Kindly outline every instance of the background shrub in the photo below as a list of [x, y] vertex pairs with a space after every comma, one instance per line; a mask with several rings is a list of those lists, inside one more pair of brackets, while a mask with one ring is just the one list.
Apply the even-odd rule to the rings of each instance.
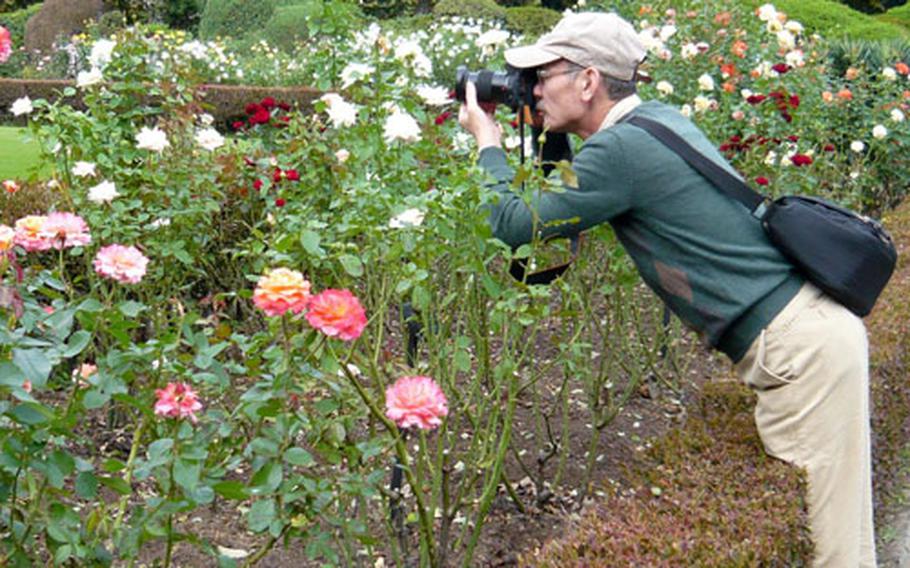
[[423, 14], [431, 12], [436, 3], [436, 0], [359, 0], [358, 5], [365, 14], [372, 17], [383, 19], [400, 17], [404, 17], [415, 14]]
[[[778, 10], [784, 12], [792, 19], [800, 21], [810, 33], [815, 31], [827, 38], [848, 37], [871, 39], [887, 39], [908, 36], [907, 29], [858, 12], [847, 6], [826, 0], [778, 0], [773, 3]], [[752, 6], [757, 7], [765, 2], [758, 0], [749, 0]]]
[[520, 6], [507, 9], [506, 17], [506, 27], [512, 31], [517, 32], [525, 36], [530, 40], [547, 32], [555, 26], [562, 16], [561, 13], [545, 8], [533, 6]]
[[252, 32], [261, 31], [271, 17], [275, 9], [280, 6], [300, 4], [300, 0], [263, 0], [256, 2], [249, 2], [245, 0], [208, 0], [200, 17], [199, 28], [199, 35], [204, 38], [213, 38], [219, 36], [241, 38]]
[[492, 0], [442, 0], [434, 7], [434, 13], [438, 15], [447, 16], [457, 16], [467, 18], [478, 18], [488, 20], [506, 20], [506, 9], [498, 5]]
[[14, 51], [8, 60], [0, 65], [0, 77], [10, 77], [19, 75], [28, 58], [25, 51], [18, 49], [24, 45], [25, 27], [27, 20], [41, 9], [41, 3], [11, 12], [0, 13], [0, 25], [6, 28], [10, 31]]
[[22, 9], [35, 4], [40, 4], [41, 0], [0, 0], [0, 13], [15, 11]]
[[336, 1], [306, 0], [298, 4], [277, 7], [262, 32], [262, 37], [272, 45], [288, 50], [297, 42], [321, 33], [339, 34], [343, 35], [362, 23], [362, 14], [355, 5]]
[[910, 4], [906, 4], [901, 6], [893, 8], [884, 13], [877, 16], [877, 20], [901, 26], [906, 29], [910, 29]]

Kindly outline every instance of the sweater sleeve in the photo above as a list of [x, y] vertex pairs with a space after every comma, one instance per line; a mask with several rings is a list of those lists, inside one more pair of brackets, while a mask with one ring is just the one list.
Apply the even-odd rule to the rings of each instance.
[[620, 141], [605, 131], [590, 138], [575, 158], [572, 166], [578, 181], [577, 187], [563, 183], [558, 189], [540, 189], [533, 192], [530, 205], [510, 185], [515, 172], [508, 164], [505, 153], [501, 148], [489, 147], [481, 151], [478, 163], [493, 179], [489, 186], [499, 195], [498, 201], [489, 206], [489, 220], [494, 236], [514, 247], [532, 241], [536, 211], [538, 232], [543, 239], [553, 236], [573, 236], [593, 226], [609, 220], [630, 208], [630, 184]]

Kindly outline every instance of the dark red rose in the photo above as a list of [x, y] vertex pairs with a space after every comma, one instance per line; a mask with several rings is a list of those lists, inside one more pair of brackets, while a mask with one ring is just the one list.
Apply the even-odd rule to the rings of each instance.
[[765, 95], [759, 94], [750, 95], [746, 100], [750, 104], [755, 105], [760, 103], [767, 98]]
[[798, 108], [800, 103], [800, 99], [798, 95], [791, 95], [789, 99], [790, 106], [795, 109], [796, 108]]
[[795, 166], [799, 166], [810, 165], [813, 161], [811, 157], [807, 155], [803, 154], [795, 154], [790, 158], [792, 162]]
[[250, 124], [267, 124], [270, 120], [270, 115], [269, 111], [265, 108], [260, 106], [256, 111], [249, 119]]
[[765, 186], [769, 184], [769, 179], [763, 176], [760, 176], [755, 178], [755, 183], [762, 186]]
[[232, 124], [232, 128], [235, 130], [241, 130], [245, 127], [245, 122], [241, 121], [234, 121]]
[[276, 102], [274, 98], [272, 97], [264, 97], [260, 102], [261, 105], [267, 109], [271, 109], [275, 107], [276, 106]]
[[274, 203], [278, 207], [283, 207], [286, 203], [285, 199], [281, 198], [277, 198]]
[[273, 174], [273, 182], [277, 183], [281, 181], [283, 177], [283, 173], [281, 169], [280, 168], [276, 168]]
[[300, 176], [297, 170], [294, 169], [284, 170], [284, 177], [289, 180], [294, 181], [300, 181]]
[[449, 111], [445, 111], [436, 117], [434, 121], [436, 125], [442, 125], [446, 120], [452, 116], [452, 113]]
[[836, 149], [834, 145], [829, 143], [824, 145], [823, 150], [826, 152], [834, 152]]
[[251, 115], [255, 114], [258, 110], [262, 108], [259, 104], [255, 103], [250, 103], [245, 106], [245, 110], [246, 114]]
[[791, 115], [787, 112], [782, 110], [781, 115], [782, 117], [787, 123], [791, 123], [793, 119]]
[[253, 183], [253, 188], [257, 191], [261, 189], [263, 185], [263, 181], [260, 179], [255, 179]]
[[787, 139], [792, 142], [798, 142], [799, 138], [799, 136], [795, 135], [789, 135], [791, 136], [787, 136]]
[[279, 109], [283, 110], [283, 111], [287, 112], [291, 110], [291, 106], [288, 103], [284, 102], [279, 102], [277, 105]]
[[778, 63], [772, 66], [772, 68], [774, 71], [780, 74], [784, 74], [790, 70], [790, 65], [783, 63]]

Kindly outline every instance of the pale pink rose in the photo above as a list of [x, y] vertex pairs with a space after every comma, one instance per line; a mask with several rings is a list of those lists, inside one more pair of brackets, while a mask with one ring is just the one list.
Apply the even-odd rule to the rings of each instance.
[[59, 250], [77, 246], [85, 246], [91, 242], [88, 226], [81, 217], [67, 212], [57, 212], [48, 214], [40, 231], [41, 236], [49, 242], [52, 247]]
[[82, 363], [78, 369], [74, 369], [72, 373], [72, 378], [73, 380], [79, 388], [87, 388], [90, 386], [88, 379], [97, 372], [97, 366], [90, 363]]
[[202, 405], [199, 401], [197, 395], [190, 386], [184, 383], [170, 383], [163, 389], [156, 389], [155, 393], [157, 398], [154, 408], [154, 413], [157, 415], [174, 418], [189, 418], [193, 423], [197, 422], [196, 412], [202, 409]]
[[337, 337], [345, 341], [351, 341], [359, 337], [366, 325], [367, 321], [364, 310], [355, 296], [348, 290], [328, 289], [311, 298], [308, 307], [306, 317], [310, 325], [330, 337]]
[[96, 272], [106, 277], [124, 283], [139, 283], [145, 274], [149, 259], [142, 254], [136, 247], [116, 244], [100, 248], [93, 262]]
[[448, 414], [447, 400], [444, 393], [435, 381], [429, 377], [423, 376], [405, 376], [400, 378], [386, 390], [386, 416], [402, 428], [408, 428], [414, 426], [423, 429], [433, 429], [441, 424], [441, 419]]
[[14, 229], [14, 244], [21, 247], [28, 252], [44, 251], [50, 249], [52, 245], [43, 235], [42, 231], [46, 218], [45, 216], [30, 215], [19, 219], [15, 222]]
[[31, 393], [33, 388], [32, 384], [30, 380], [26, 379], [23, 383], [22, 387], [25, 392], [30, 393]]

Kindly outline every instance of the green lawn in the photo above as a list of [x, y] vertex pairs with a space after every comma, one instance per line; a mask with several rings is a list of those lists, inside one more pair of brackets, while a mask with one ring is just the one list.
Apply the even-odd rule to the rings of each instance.
[[0, 127], [0, 181], [7, 179], [24, 179], [29, 177], [33, 169], [39, 162], [39, 148], [36, 142], [29, 140], [30, 136], [26, 129], [15, 127]]

